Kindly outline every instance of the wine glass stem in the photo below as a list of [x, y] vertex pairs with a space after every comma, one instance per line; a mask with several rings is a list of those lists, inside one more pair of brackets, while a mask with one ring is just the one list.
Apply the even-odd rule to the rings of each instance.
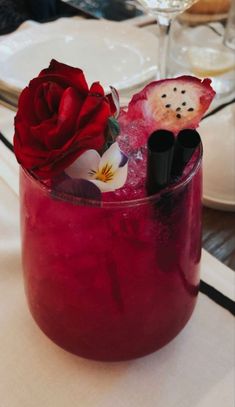
[[169, 50], [169, 35], [170, 31], [171, 23], [172, 20], [170, 18], [158, 16], [157, 21], [159, 29], [159, 39], [158, 54], [159, 78], [157, 79], [163, 79], [167, 77], [167, 65]]

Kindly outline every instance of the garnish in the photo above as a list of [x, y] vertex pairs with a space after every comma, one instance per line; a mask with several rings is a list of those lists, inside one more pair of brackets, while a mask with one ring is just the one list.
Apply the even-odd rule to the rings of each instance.
[[97, 81], [89, 88], [82, 70], [52, 60], [49, 67], [41, 72], [38, 77], [33, 79], [20, 95], [18, 111], [16, 115], [15, 123], [14, 149], [18, 161], [24, 168], [31, 171], [38, 177], [44, 179], [49, 179], [59, 174], [74, 161], [87, 150], [92, 149], [102, 152], [106, 143], [106, 138], [108, 119], [117, 111], [114, 105], [105, 95], [102, 87]]
[[[188, 76], [152, 82], [140, 92], [134, 95], [127, 109], [120, 109], [119, 93], [112, 86], [110, 95], [105, 95], [102, 87], [97, 81], [89, 88], [82, 70], [52, 60], [49, 67], [41, 71], [38, 77], [33, 79], [20, 95], [18, 111], [15, 120], [14, 149], [18, 162], [46, 185], [51, 187], [52, 195], [61, 194], [100, 201], [102, 197], [101, 193], [114, 191], [123, 187], [127, 179], [128, 171], [128, 157], [120, 150], [119, 143], [124, 151], [131, 155], [129, 170], [131, 175], [128, 180], [135, 174], [137, 179], [141, 163], [144, 159], [149, 135], [163, 129], [164, 134], [171, 132], [174, 144], [177, 134], [183, 129], [195, 129], [203, 115], [208, 108], [215, 94], [208, 79], [202, 80]], [[155, 139], [149, 150], [156, 155], [162, 159], [162, 151], [155, 151]], [[166, 181], [158, 183], [161, 187], [169, 180], [168, 176]]]
[[181, 77], [153, 82], [148, 85], [140, 92], [134, 95], [128, 107], [128, 110], [121, 115], [121, 127], [124, 127], [126, 132], [129, 132], [128, 128], [139, 127], [139, 136], [130, 139], [130, 143], [133, 149], [146, 145], [149, 134], [159, 129], [164, 129], [170, 131], [176, 134], [183, 129], [193, 129], [197, 128], [202, 117], [208, 108], [214, 97], [215, 93], [211, 86], [211, 80], [207, 79], [201, 80], [197, 78], [189, 76], [181, 76]]
[[98, 187], [91, 182], [83, 179], [72, 179], [68, 177], [68, 178], [57, 184], [56, 183], [54, 187], [52, 190], [52, 196], [56, 198], [58, 196], [63, 199], [64, 196], [66, 201], [66, 199], [65, 195], [70, 195], [77, 198], [87, 199], [99, 202], [100, 200], [101, 202], [101, 192]]
[[66, 174], [74, 179], [78, 178], [87, 180], [95, 184], [99, 188], [101, 192], [106, 192], [113, 191], [122, 187], [126, 183], [128, 168], [128, 158], [120, 149], [117, 142], [115, 142], [105, 152], [101, 157], [96, 150], [88, 150], [84, 153], [71, 165], [65, 170]]

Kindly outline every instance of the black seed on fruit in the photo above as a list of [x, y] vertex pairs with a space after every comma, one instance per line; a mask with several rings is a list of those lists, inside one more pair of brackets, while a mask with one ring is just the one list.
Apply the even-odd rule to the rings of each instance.
[[176, 110], [177, 112], [181, 110], [181, 107], [178, 107]]
[[194, 108], [189, 108], [188, 110], [189, 112], [194, 111]]
[[176, 116], [179, 120], [181, 118], [181, 114], [177, 114]]
[[166, 108], [170, 108], [171, 106], [171, 104], [166, 104], [165, 106]]
[[182, 106], [186, 106], [186, 102], [184, 102], [183, 101]]
[[164, 94], [160, 97], [165, 98], [166, 98], [166, 96], [168, 95]]
[[184, 90], [182, 90], [181, 93], [184, 94], [187, 92]]
[[176, 91], [177, 91], [177, 90], [176, 86], [173, 90]]

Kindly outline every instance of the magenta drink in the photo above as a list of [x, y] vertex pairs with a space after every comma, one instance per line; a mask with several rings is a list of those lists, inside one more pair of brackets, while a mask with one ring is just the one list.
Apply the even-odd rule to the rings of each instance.
[[25, 286], [30, 311], [37, 324], [50, 339], [63, 348], [82, 357], [104, 361], [126, 360], [146, 355], [164, 346], [181, 331], [191, 316], [196, 303], [200, 280], [199, 271], [201, 244], [202, 147], [199, 134], [195, 130], [214, 96], [209, 79], [202, 80], [186, 76], [151, 83], [133, 97], [127, 108], [120, 109], [117, 91], [112, 88], [112, 95], [105, 96], [102, 86], [97, 82], [88, 87], [82, 70], [52, 60], [50, 66], [33, 79], [22, 93], [15, 121], [14, 147], [17, 159], [21, 165], [20, 184], [22, 255]]
[[76, 199], [65, 201], [59, 198], [53, 198], [50, 191], [26, 172], [21, 169], [21, 208], [23, 263], [26, 291], [31, 313], [42, 330], [55, 342], [62, 347], [78, 355], [99, 360], [124, 360], [144, 355], [154, 351], [164, 345], [177, 335], [189, 319], [195, 306], [199, 283], [199, 267], [201, 248], [201, 154], [199, 151], [192, 167], [180, 183], [169, 188], [167, 193], [123, 202], [103, 202], [101, 206], [93, 202]]

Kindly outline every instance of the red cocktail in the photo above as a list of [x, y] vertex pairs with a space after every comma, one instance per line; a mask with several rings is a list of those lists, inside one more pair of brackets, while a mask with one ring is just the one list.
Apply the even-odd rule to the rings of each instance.
[[84, 357], [99, 360], [125, 360], [145, 355], [158, 349], [175, 337], [189, 320], [196, 302], [199, 283], [199, 267], [201, 247], [201, 151], [198, 151], [193, 163], [178, 183], [169, 187], [159, 194], [134, 200], [98, 202], [56, 194], [25, 171], [21, 169], [21, 215], [23, 262], [26, 291], [31, 313], [43, 332], [56, 343], [69, 351]]

